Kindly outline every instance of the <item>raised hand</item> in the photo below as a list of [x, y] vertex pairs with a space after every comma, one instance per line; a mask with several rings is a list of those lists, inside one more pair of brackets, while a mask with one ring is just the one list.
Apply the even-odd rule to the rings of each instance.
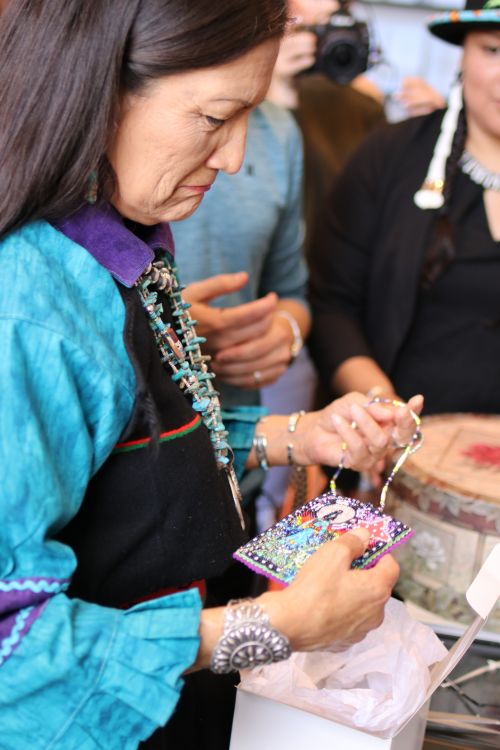
[[232, 307], [217, 307], [209, 304], [219, 297], [238, 291], [248, 282], [248, 275], [244, 272], [218, 275], [189, 285], [184, 292], [185, 300], [191, 303], [191, 314], [197, 322], [197, 333], [208, 339], [203, 349], [213, 356], [212, 369], [220, 380], [231, 385], [246, 388], [257, 388], [272, 383], [284, 373], [291, 360], [291, 348], [294, 336], [289, 322], [282, 311], [288, 308], [288, 314], [300, 319], [302, 327], [309, 324], [309, 315], [305, 307], [295, 300], [281, 300], [272, 292], [257, 300]]
[[248, 282], [248, 274], [244, 272], [229, 274], [222, 274], [189, 284], [184, 291], [183, 295], [186, 301], [191, 303], [191, 316], [198, 321], [196, 328], [198, 334], [207, 338], [207, 342], [204, 348], [208, 353], [215, 355], [227, 348], [255, 340], [266, 334], [271, 326], [278, 302], [277, 294], [270, 293], [264, 297], [251, 302], [231, 307], [222, 307], [210, 306], [209, 303], [221, 296], [239, 291]]
[[408, 77], [403, 80], [400, 90], [395, 97], [405, 108], [410, 116], [418, 116], [428, 114], [435, 110], [446, 106], [446, 101], [442, 95], [428, 83], [423, 79], [419, 77]]

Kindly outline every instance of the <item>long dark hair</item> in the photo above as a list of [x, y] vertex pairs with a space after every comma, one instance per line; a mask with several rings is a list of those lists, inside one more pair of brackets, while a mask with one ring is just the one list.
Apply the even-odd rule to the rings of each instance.
[[120, 96], [126, 91], [137, 91], [156, 78], [179, 72], [222, 64], [238, 57], [264, 41], [282, 34], [287, 20], [285, 0], [11, 0], [0, 23], [0, 236], [30, 220], [39, 218], [56, 219], [69, 214], [81, 205], [90, 175], [97, 170], [100, 184], [109, 183], [110, 171], [105, 154], [116, 123]]
[[454, 227], [450, 217], [453, 198], [453, 192], [459, 167], [459, 161], [463, 153], [467, 136], [467, 125], [465, 111], [463, 107], [460, 112], [452, 143], [450, 154], [446, 162], [444, 192], [444, 205], [440, 210], [432, 230], [431, 240], [425, 256], [421, 277], [421, 286], [425, 289], [429, 289], [444, 272], [456, 256], [455, 235]]

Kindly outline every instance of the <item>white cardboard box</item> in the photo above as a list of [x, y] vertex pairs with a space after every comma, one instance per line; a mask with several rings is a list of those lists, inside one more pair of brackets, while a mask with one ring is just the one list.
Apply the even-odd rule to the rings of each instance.
[[377, 736], [282, 703], [252, 693], [240, 686], [238, 690], [231, 740], [230, 750], [420, 750], [423, 743], [427, 714], [431, 696], [462, 658], [485, 623], [500, 595], [500, 544], [496, 544], [492, 551], [466, 593], [468, 603], [476, 614], [476, 618], [442, 661], [436, 664], [431, 671], [431, 683], [423, 703], [407, 721], [396, 727], [390, 737]]

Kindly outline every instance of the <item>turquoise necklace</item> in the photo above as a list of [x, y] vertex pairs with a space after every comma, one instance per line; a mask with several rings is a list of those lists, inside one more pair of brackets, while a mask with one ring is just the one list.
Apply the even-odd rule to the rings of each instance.
[[[172, 379], [184, 393], [190, 396], [194, 410], [200, 414], [205, 425], [208, 429], [218, 469], [226, 472], [242, 528], [244, 524], [241, 508], [241, 495], [233, 466], [233, 453], [227, 440], [228, 434], [222, 419], [219, 392], [214, 389], [212, 381], [215, 376], [208, 368], [209, 356], [202, 353], [200, 347], [207, 339], [197, 335], [195, 329], [196, 321], [192, 319], [189, 312], [190, 304], [181, 299], [183, 287], [179, 282], [176, 265], [166, 253], [161, 259], [151, 263], [135, 283], [151, 329], [154, 335], [162, 363], [172, 374]], [[164, 292], [173, 321], [172, 325], [162, 320], [163, 304], [157, 300], [160, 291]]]

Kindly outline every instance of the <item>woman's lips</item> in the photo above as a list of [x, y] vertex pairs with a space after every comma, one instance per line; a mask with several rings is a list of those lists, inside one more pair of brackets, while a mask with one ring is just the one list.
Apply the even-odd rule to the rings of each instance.
[[211, 189], [211, 184], [207, 184], [209, 185], [182, 185], [179, 187], [189, 190], [190, 192], [199, 193], [204, 193]]

